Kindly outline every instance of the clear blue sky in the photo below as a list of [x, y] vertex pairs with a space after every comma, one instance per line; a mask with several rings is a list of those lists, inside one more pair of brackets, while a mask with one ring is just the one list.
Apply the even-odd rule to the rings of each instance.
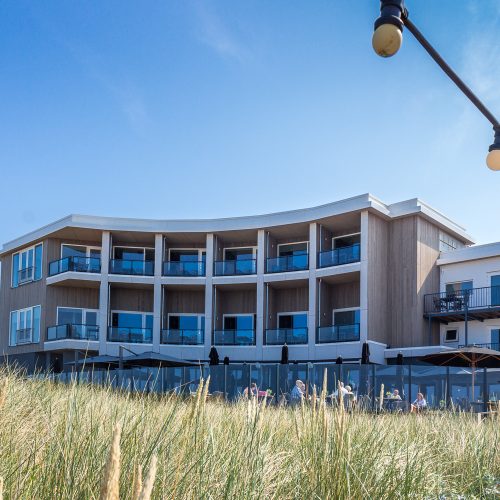
[[[0, 3], [0, 212], [0, 242], [5, 242], [70, 213], [153, 218], [198, 218], [246, 215], [313, 206], [368, 192], [389, 203], [418, 196], [462, 225], [481, 243], [500, 240], [500, 173], [489, 172], [484, 161], [493, 136], [490, 126], [406, 32], [401, 52], [387, 61], [376, 57], [371, 48], [372, 27], [380, 6], [377, 0], [253, 1], [216, 0], [123, 1], [13, 1]], [[406, 0], [412, 19], [496, 114], [500, 116], [500, 2], [496, 0]]]

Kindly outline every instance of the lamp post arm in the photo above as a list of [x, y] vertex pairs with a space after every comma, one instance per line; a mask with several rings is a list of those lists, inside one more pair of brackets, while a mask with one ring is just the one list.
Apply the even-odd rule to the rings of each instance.
[[407, 28], [428, 53], [447, 75], [490, 122], [493, 126], [495, 130], [500, 128], [500, 123], [482, 102], [462, 80], [440, 55], [416, 27], [408, 17], [406, 9], [401, 16], [404, 24]]

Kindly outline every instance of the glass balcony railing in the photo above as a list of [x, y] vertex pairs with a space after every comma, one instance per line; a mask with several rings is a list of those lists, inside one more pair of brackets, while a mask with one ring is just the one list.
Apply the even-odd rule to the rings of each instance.
[[308, 328], [296, 328], [286, 329], [280, 328], [282, 329], [269, 329], [265, 331], [265, 344], [268, 345], [297, 344], [308, 344]]
[[161, 335], [161, 344], [182, 345], [204, 345], [204, 331], [200, 329], [190, 330], [168, 329], [170, 330], [162, 330]]
[[205, 276], [205, 261], [187, 261], [183, 262], [175, 261], [165, 261], [163, 264], [163, 276], [171, 276], [192, 277]]
[[112, 342], [135, 343], [152, 343], [152, 329], [150, 328], [119, 327], [108, 327], [108, 341]]
[[70, 324], [64, 324], [53, 326], [47, 328], [47, 341], [70, 339], [79, 340], [99, 340], [99, 327], [96, 325]]
[[52, 276], [71, 271], [78, 272], [97, 273], [101, 273], [101, 262], [100, 258], [94, 257], [88, 257], [70, 256], [49, 263], [49, 276]]
[[320, 327], [317, 330], [317, 336], [316, 343], [320, 344], [325, 343], [332, 343], [356, 341], [360, 340], [360, 324], [353, 324], [351, 325], [339, 325]]
[[332, 250], [320, 252], [318, 254], [318, 266], [319, 268], [335, 266], [358, 262], [360, 261], [360, 244], [358, 243], [353, 245]]
[[255, 330], [214, 330], [214, 345], [239, 346], [251, 345], [255, 345]]
[[231, 260], [215, 261], [214, 266], [214, 274], [217, 276], [246, 275], [256, 274], [256, 259], [242, 259], [240, 260]]
[[285, 256], [281, 256], [273, 258], [268, 258], [266, 262], [266, 273], [272, 273], [287, 272], [305, 270], [309, 269], [309, 261], [307, 252], [302, 254], [291, 255]]
[[133, 260], [111, 259], [110, 262], [109, 273], [114, 274], [130, 275], [143, 276], [154, 276], [154, 261]]

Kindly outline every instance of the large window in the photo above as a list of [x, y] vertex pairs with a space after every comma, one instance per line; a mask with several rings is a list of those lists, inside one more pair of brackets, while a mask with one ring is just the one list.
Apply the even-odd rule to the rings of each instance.
[[353, 325], [358, 325], [360, 322], [360, 309], [343, 309], [341, 310], [337, 310], [333, 311], [333, 325], [340, 327], [345, 327]]
[[39, 244], [25, 249], [12, 255], [12, 270], [11, 283], [12, 287], [17, 287], [20, 285], [42, 279], [43, 244]]
[[168, 319], [168, 329], [172, 330], [195, 331], [200, 330], [204, 330], [205, 325], [204, 320], [204, 315], [190, 314], [169, 314]]
[[307, 329], [307, 313], [303, 312], [294, 312], [292, 313], [278, 313], [278, 329]]
[[77, 308], [59, 307], [57, 313], [57, 321], [58, 325], [82, 325], [97, 326], [98, 314], [98, 310]]
[[254, 328], [254, 315], [245, 315], [224, 315], [224, 330], [252, 331]]
[[41, 306], [36, 306], [13, 311], [10, 314], [10, 327], [9, 344], [12, 346], [20, 345], [30, 343], [38, 343], [40, 339], [40, 326]]
[[114, 247], [114, 258], [119, 260], [138, 261], [154, 261], [154, 248], [118, 247]]
[[355, 233], [346, 235], [342, 236], [339, 236], [332, 238], [332, 246], [333, 250], [343, 248], [350, 247], [357, 244], [360, 244], [360, 240], [361, 234], [359, 233]]
[[470, 290], [473, 288], [473, 282], [471, 281], [464, 281], [460, 282], [450, 283], [446, 284], [446, 293], [447, 295], [451, 295], [458, 294], [465, 291]]
[[240, 261], [251, 260], [256, 258], [256, 247], [250, 247], [248, 248], [228, 248], [224, 249], [224, 256], [225, 260], [230, 261]]
[[111, 314], [111, 326], [108, 333], [108, 340], [115, 342], [148, 343], [152, 343], [153, 315], [152, 313], [121, 311], [113, 311]]

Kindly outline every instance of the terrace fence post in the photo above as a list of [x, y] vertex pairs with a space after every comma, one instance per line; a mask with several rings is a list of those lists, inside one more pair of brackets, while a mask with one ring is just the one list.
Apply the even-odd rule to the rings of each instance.
[[408, 365], [408, 397], [409, 403], [411, 406], [412, 398], [412, 364]]
[[489, 400], [489, 396], [487, 378], [487, 369], [486, 366], [483, 370], [483, 412], [487, 412], [488, 411], [488, 407], [487, 403]]
[[225, 363], [224, 366], [224, 381], [223, 385], [224, 391], [224, 398], [227, 402], [228, 399], [227, 390], [227, 369], [228, 367]]
[[446, 404], [449, 409], [450, 406], [452, 401], [451, 399], [451, 395], [450, 376], [450, 367], [446, 365], [446, 395], [445, 393], [446, 400]]
[[372, 378], [370, 386], [372, 386], [370, 388], [372, 395], [371, 400], [372, 398], [372, 410], [375, 411], [376, 407], [375, 397], [376, 393], [376, 389], [375, 385], [376, 381], [376, 373], [375, 366], [376, 365], [372, 364]]

